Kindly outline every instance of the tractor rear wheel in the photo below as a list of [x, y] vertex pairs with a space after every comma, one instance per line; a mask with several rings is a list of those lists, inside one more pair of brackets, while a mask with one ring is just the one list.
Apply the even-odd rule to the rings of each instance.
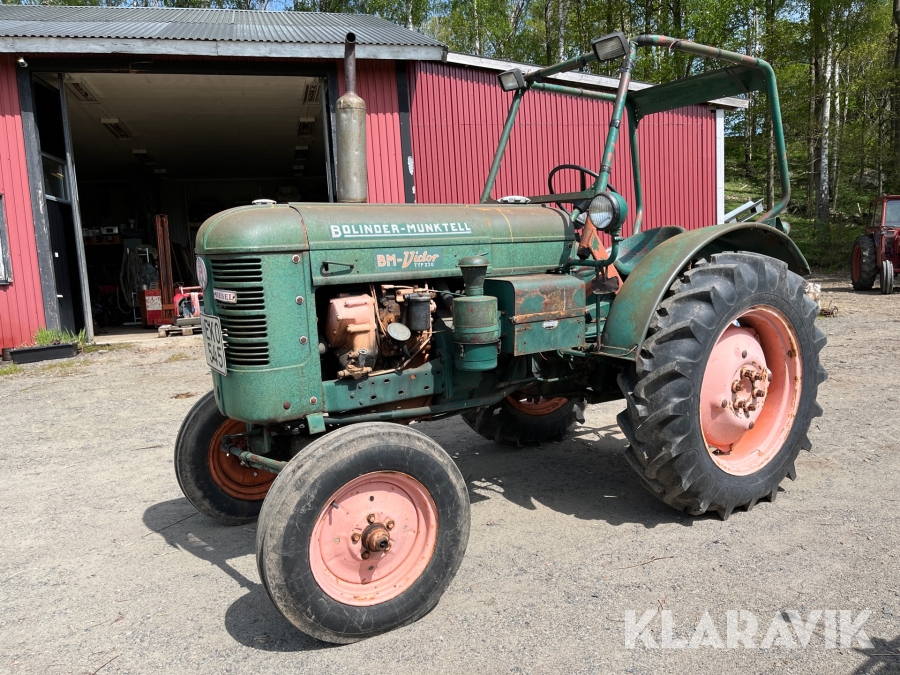
[[298, 629], [320, 640], [346, 645], [417, 621], [435, 606], [460, 566], [467, 545], [470, 523], [468, 492], [461, 474], [446, 452], [428, 436], [404, 426], [385, 423], [364, 423], [336, 430], [306, 446], [281, 472], [263, 506], [257, 529], [257, 564], [264, 588], [283, 616]]
[[882, 294], [890, 294], [893, 292], [894, 280], [894, 272], [893, 263], [889, 260], [884, 260], [880, 269], [879, 272], [880, 289]]
[[554, 440], [563, 440], [576, 423], [584, 423], [584, 401], [580, 399], [572, 399], [564, 397], [543, 397], [530, 395], [525, 391], [512, 394], [495, 404], [486, 408], [462, 414], [463, 419], [470, 428], [483, 437], [499, 444], [522, 447], [526, 444], [538, 444]]
[[628, 407], [617, 419], [630, 445], [626, 457], [650, 490], [667, 504], [694, 515], [714, 510], [725, 520], [736, 507], [752, 508], [762, 497], [773, 501], [784, 477], [796, 478], [794, 463], [801, 448], [811, 449], [807, 433], [812, 418], [823, 413], [816, 401], [818, 385], [828, 377], [818, 358], [826, 339], [814, 324], [818, 306], [804, 294], [804, 279], [789, 271], [785, 262], [751, 253], [722, 253], [682, 274], [658, 307], [632, 372], [618, 377]]
[[858, 236], [854, 242], [851, 259], [851, 280], [854, 290], [869, 290], [873, 287], [875, 280], [878, 275], [876, 245], [872, 234], [867, 234]]
[[177, 480], [184, 495], [198, 511], [226, 525], [236, 525], [254, 521], [258, 516], [267, 493], [275, 478], [275, 474], [243, 465], [235, 454], [226, 455], [220, 448], [224, 436], [246, 432], [246, 424], [223, 416], [219, 410], [212, 392], [208, 392], [192, 407], [182, 424], [176, 440], [174, 462]]

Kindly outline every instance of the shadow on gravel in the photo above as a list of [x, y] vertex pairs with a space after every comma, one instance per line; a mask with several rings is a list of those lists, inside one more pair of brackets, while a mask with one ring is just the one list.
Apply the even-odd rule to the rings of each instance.
[[536, 502], [550, 509], [585, 520], [602, 520], [614, 526], [633, 523], [650, 528], [660, 524], [673, 523], [689, 526], [698, 518], [684, 515], [664, 504], [647, 491], [623, 456], [626, 443], [616, 424], [600, 427], [576, 426], [573, 434], [564, 441], [519, 448], [498, 445], [479, 436], [458, 419], [438, 423], [417, 425], [417, 429], [424, 432], [444, 447], [454, 458], [469, 487], [470, 501], [474, 504], [483, 500], [501, 497], [525, 509], [536, 510]]
[[[212, 564], [248, 591], [226, 610], [225, 626], [230, 635], [239, 643], [258, 650], [285, 652], [312, 651], [334, 646], [316, 640], [298, 631], [284, 619], [269, 599], [262, 585], [256, 581], [245, 576], [236, 570], [228, 561], [255, 554], [255, 524], [232, 527], [224, 526], [198, 513], [186, 499], [182, 498], [151, 505], [144, 513], [143, 521], [151, 531], [162, 536], [169, 545], [192, 554]], [[190, 578], [182, 583], [191, 583]]]
[[854, 649], [859, 653], [867, 657], [867, 661], [853, 671], [853, 675], [886, 675], [900, 673], [900, 635], [891, 641], [876, 637], [869, 638], [874, 645], [874, 649]]
[[[697, 519], [683, 515], [660, 502], [645, 489], [622, 455], [625, 443], [616, 425], [601, 427], [578, 426], [566, 441], [518, 449], [497, 445], [478, 436], [459, 419], [416, 425], [418, 429], [442, 445], [455, 459], [467, 483], [472, 503], [498, 498], [503, 498], [527, 510], [535, 510], [537, 503], [561, 513], [585, 520], [602, 520], [614, 526], [635, 522], [649, 528], [668, 522], [689, 526]], [[255, 524], [233, 527], [223, 526], [196, 512], [185, 498], [157, 503], [146, 510], [143, 519], [149, 530], [163, 537], [168, 544], [210, 563], [248, 591], [226, 610], [225, 627], [237, 642], [258, 650], [287, 652], [306, 651], [333, 647], [300, 633], [283, 618], [268, 598], [261, 584], [238, 571], [229, 561], [255, 554]]]

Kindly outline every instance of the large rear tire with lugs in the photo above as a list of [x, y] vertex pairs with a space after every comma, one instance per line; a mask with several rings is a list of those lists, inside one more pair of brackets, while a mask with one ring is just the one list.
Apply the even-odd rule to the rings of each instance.
[[715, 510], [724, 520], [739, 506], [750, 510], [762, 497], [773, 501], [785, 476], [796, 478], [794, 463], [801, 448], [811, 449], [807, 434], [812, 418], [823, 413], [816, 401], [818, 385], [828, 377], [818, 358], [826, 339], [816, 326], [817, 305], [804, 294], [804, 281], [779, 260], [751, 253], [722, 253], [682, 274], [657, 309], [632, 371], [618, 377], [628, 408], [617, 419], [630, 445], [625, 456], [649, 489], [667, 504], [695, 515]]
[[462, 414], [463, 419], [470, 428], [483, 437], [502, 445], [516, 446], [520, 448], [527, 444], [537, 444], [553, 441], [561, 441], [567, 436], [576, 423], [584, 423], [584, 400], [574, 398], [529, 396], [526, 392], [516, 392], [491, 406]]
[[871, 234], [859, 235], [854, 242], [851, 258], [851, 282], [854, 290], [871, 290], [878, 275], [877, 254], [874, 238]]

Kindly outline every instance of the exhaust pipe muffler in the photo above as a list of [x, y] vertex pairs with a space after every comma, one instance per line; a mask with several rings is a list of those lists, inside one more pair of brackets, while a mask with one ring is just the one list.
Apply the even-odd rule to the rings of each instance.
[[356, 35], [351, 32], [346, 35], [344, 65], [345, 93], [337, 100], [336, 119], [336, 150], [337, 202], [360, 203], [367, 203], [366, 129], [366, 111], [365, 102], [356, 93]]

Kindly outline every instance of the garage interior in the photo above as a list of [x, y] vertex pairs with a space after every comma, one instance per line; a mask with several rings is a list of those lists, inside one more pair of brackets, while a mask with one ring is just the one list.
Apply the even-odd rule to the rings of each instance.
[[[101, 332], [122, 325], [153, 327], [155, 318], [141, 292], [158, 284], [157, 214], [167, 216], [173, 285], [195, 286], [193, 241], [202, 222], [219, 211], [265, 199], [277, 201], [331, 201], [330, 154], [325, 122], [328, 104], [324, 77], [199, 74], [119, 73], [66, 73], [65, 94], [78, 192], [89, 295], [95, 330]], [[34, 76], [34, 90], [52, 240], [54, 219], [61, 233], [74, 231], [72, 207], [65, 189], [65, 153], [57, 73], [47, 73]], [[60, 234], [53, 243], [56, 274], [60, 297], [61, 323], [74, 332], [84, 328], [76, 243]]]

